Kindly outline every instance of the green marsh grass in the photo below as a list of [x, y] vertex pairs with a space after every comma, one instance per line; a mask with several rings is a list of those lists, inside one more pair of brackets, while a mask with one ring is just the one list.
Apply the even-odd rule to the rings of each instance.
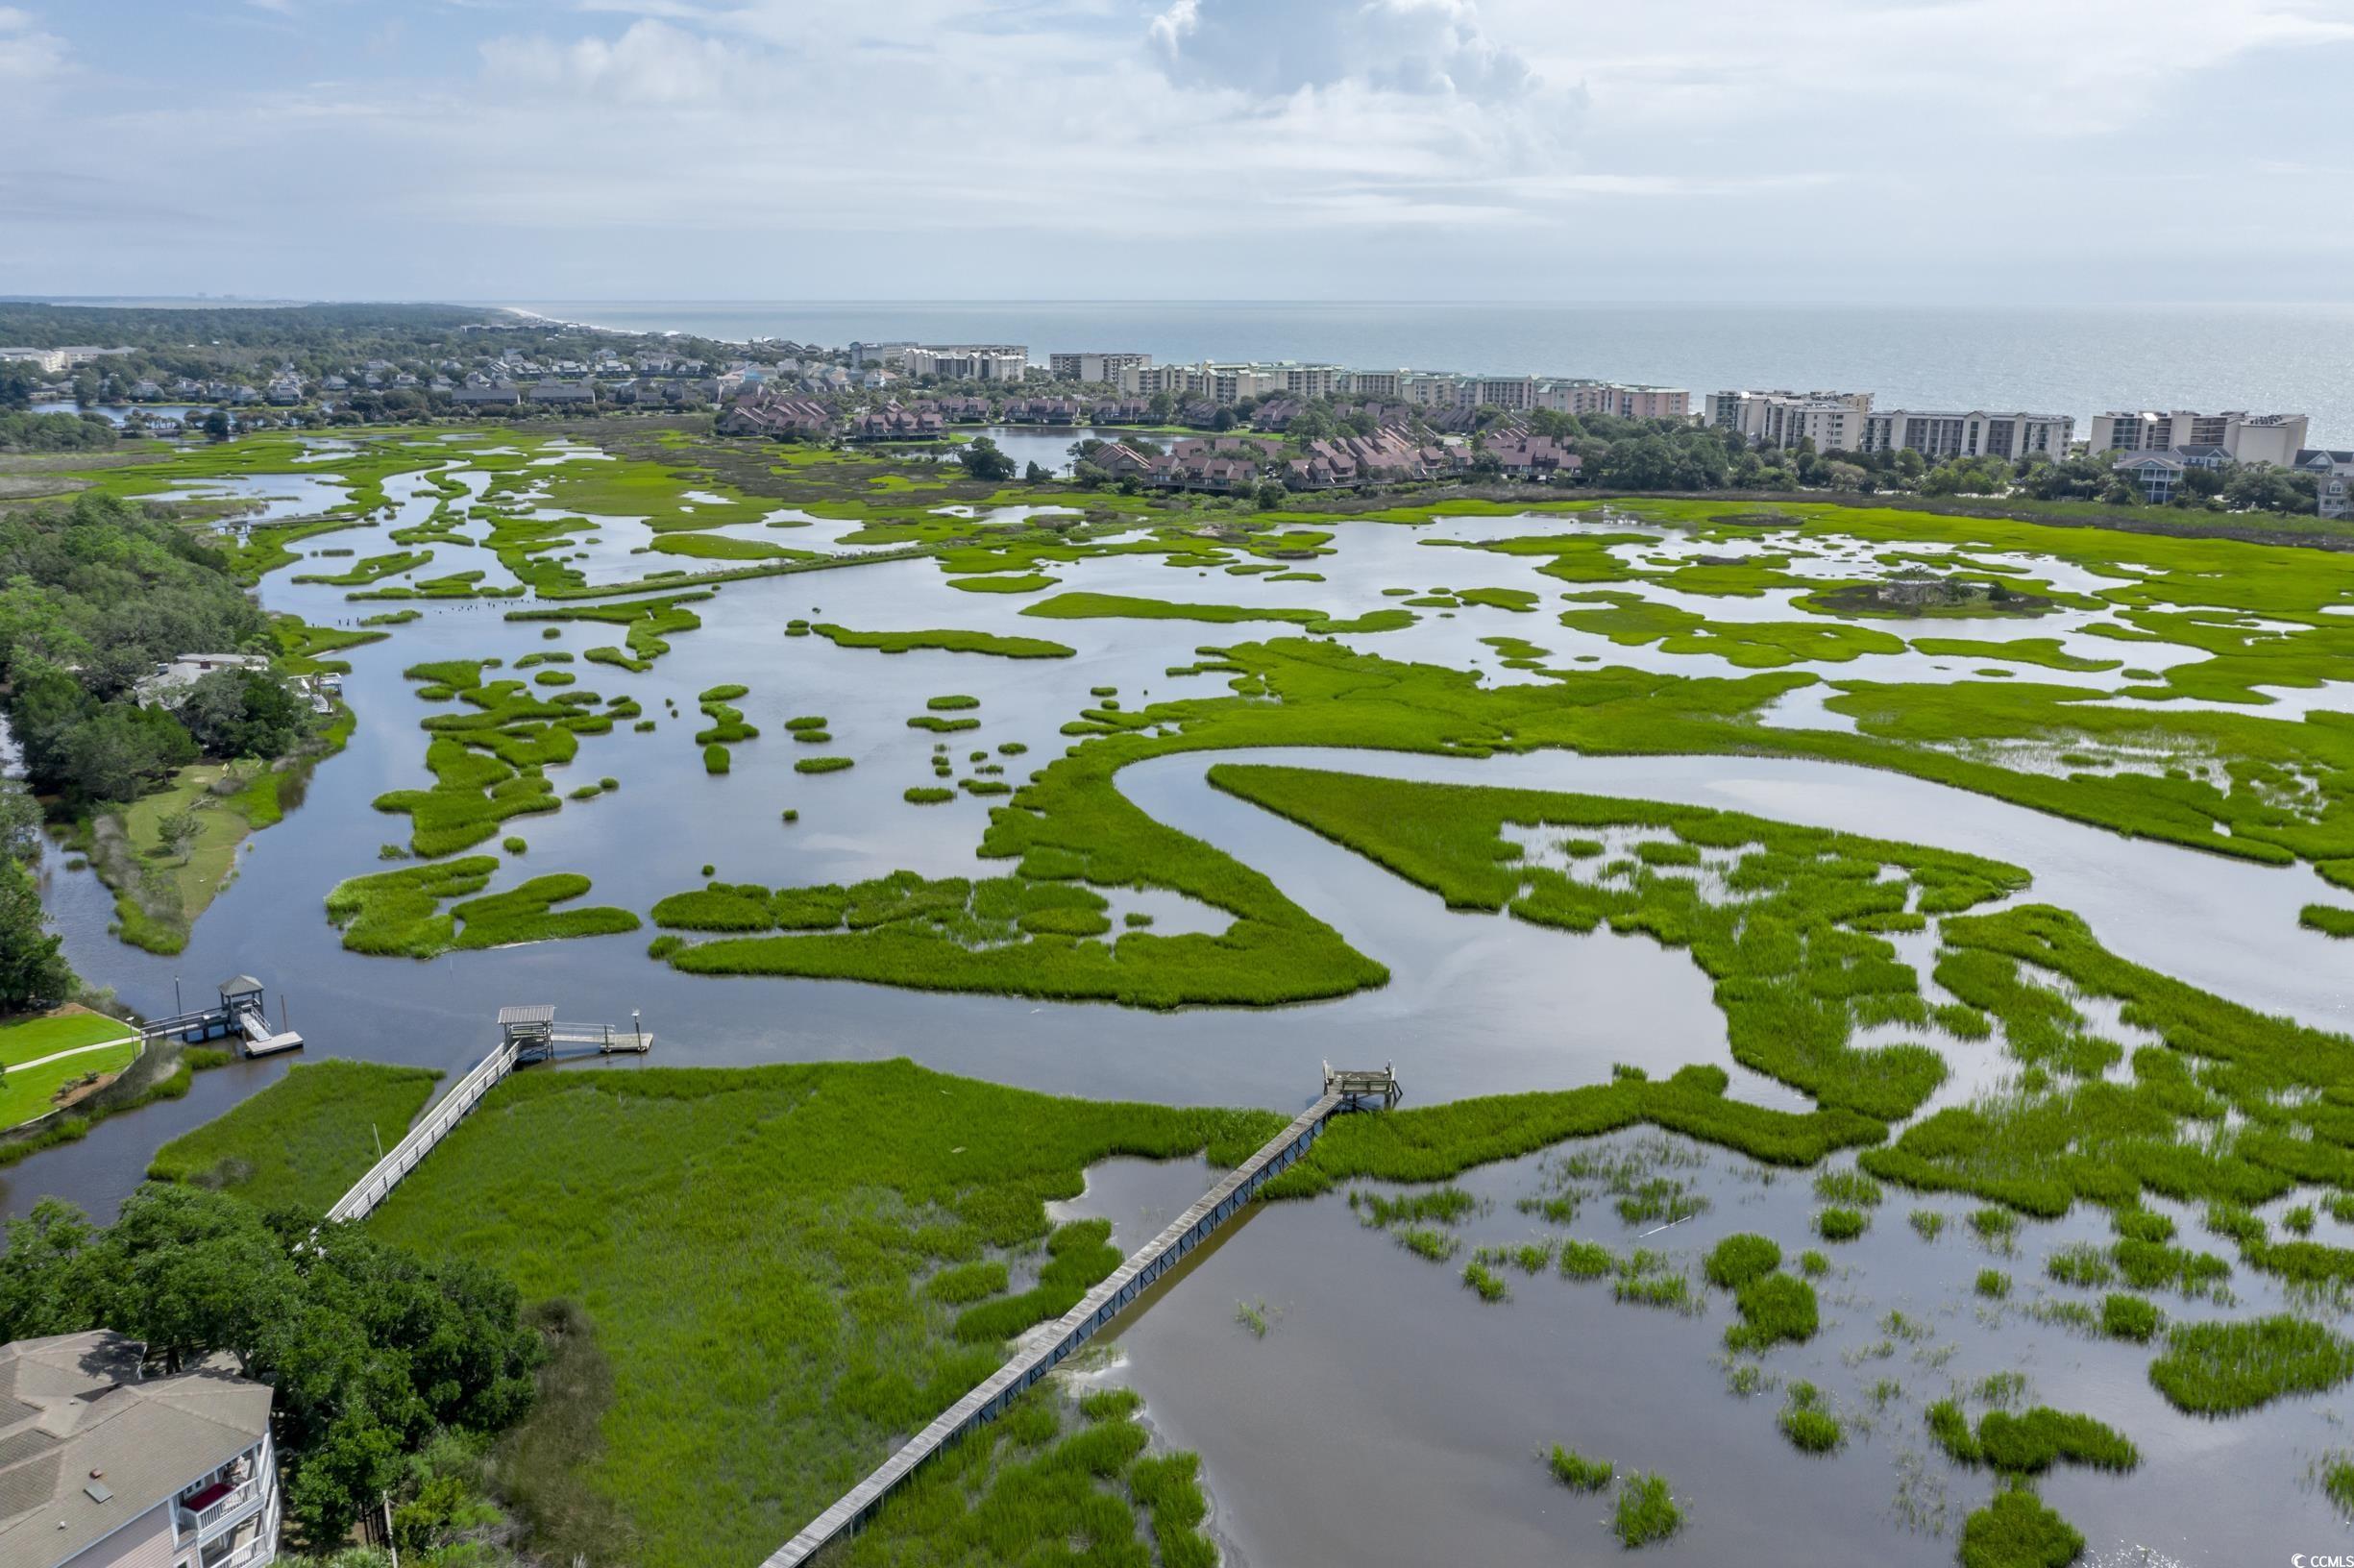
[[[1208, 1150], [1222, 1164], [1240, 1159], [1282, 1125], [1279, 1114], [1186, 1111], [1052, 1098], [891, 1063], [524, 1075], [503, 1083], [368, 1223], [374, 1231], [430, 1255], [460, 1255], [495, 1264], [535, 1301], [563, 1297], [586, 1303], [614, 1375], [599, 1448], [568, 1458], [580, 1484], [618, 1512], [643, 1568], [683, 1568], [765, 1555], [1000, 1362], [1002, 1335], [1027, 1327], [1011, 1314], [958, 1332], [1003, 1295], [944, 1303], [924, 1291], [945, 1269], [1030, 1255], [1050, 1234], [1043, 1202], [1079, 1196], [1087, 1167], [1116, 1155], [1167, 1160]], [[1044, 1312], [1101, 1263], [1101, 1228], [1065, 1227], [1049, 1263], [1064, 1272], [1024, 1310]], [[978, 1447], [967, 1442], [923, 1472], [945, 1476]], [[597, 1182], [576, 1180], [584, 1160], [596, 1162]]]
[[330, 1058], [294, 1064], [285, 1076], [219, 1117], [162, 1145], [146, 1171], [150, 1179], [183, 1182], [235, 1193], [265, 1209], [287, 1207], [313, 1215], [323, 1213], [404, 1135], [442, 1074], [433, 1070]]
[[1959, 1544], [1959, 1560], [1963, 1568], [2065, 1568], [2081, 1555], [2086, 1544], [2083, 1535], [2023, 1485], [2004, 1485], [1984, 1507], [1974, 1510], [1965, 1518]]
[[1778, 1268], [1782, 1256], [1779, 1246], [1767, 1237], [1750, 1233], [1736, 1233], [1721, 1239], [1704, 1258], [1704, 1270], [1710, 1283], [1728, 1289], [1736, 1289]]
[[984, 654], [1017, 658], [1065, 658], [1073, 656], [1076, 650], [1067, 646], [1043, 639], [962, 630], [941, 629], [899, 632], [861, 632], [834, 625], [817, 624], [808, 629], [843, 648], [873, 649], [888, 654], [900, 654], [920, 649]]
[[1802, 1343], [1813, 1337], [1819, 1326], [1819, 1307], [1814, 1287], [1802, 1278], [1780, 1273], [1767, 1273], [1746, 1282], [1735, 1291], [1735, 1303], [1741, 1321], [1728, 1328], [1724, 1339], [1729, 1351], [1763, 1351], [1778, 1343]]
[[1564, 1277], [1576, 1279], [1598, 1279], [1609, 1274], [1615, 1269], [1615, 1260], [1606, 1248], [1593, 1241], [1566, 1240], [1561, 1243], [1558, 1253], [1558, 1270]]
[[1547, 1461], [1552, 1474], [1563, 1484], [1577, 1491], [1594, 1492], [1606, 1488], [1613, 1478], [1614, 1468], [1609, 1460], [1587, 1458], [1556, 1442], [1552, 1447]]
[[2146, 1343], [2154, 1336], [2161, 1323], [2157, 1308], [2144, 1297], [2113, 1293], [2103, 1298], [2100, 1311], [2100, 1331], [2109, 1337]]
[[1614, 1510], [1613, 1528], [1624, 1548], [1633, 1549], [1669, 1538], [1682, 1526], [1682, 1508], [1674, 1501], [1667, 1481], [1655, 1474], [1637, 1474], [1623, 1479]]
[[1812, 1383], [1801, 1381], [1788, 1385], [1786, 1404], [1778, 1416], [1778, 1425], [1787, 1439], [1802, 1452], [1823, 1454], [1834, 1451], [1843, 1443], [1845, 1434], [1840, 1421], [1822, 1406], [1821, 1393]]
[[1836, 1242], [1854, 1239], [1862, 1235], [1869, 1225], [1869, 1216], [1857, 1210], [1836, 1207], [1827, 1207], [1817, 1212], [1814, 1217], [1814, 1229], [1825, 1240]]
[[2177, 1408], [2198, 1415], [2236, 1414], [2292, 1394], [2327, 1391], [2354, 1377], [2354, 1344], [2323, 1325], [2284, 1314], [2250, 1320], [2179, 1324], [2168, 1331], [2165, 1352], [2149, 1365], [2150, 1382]]

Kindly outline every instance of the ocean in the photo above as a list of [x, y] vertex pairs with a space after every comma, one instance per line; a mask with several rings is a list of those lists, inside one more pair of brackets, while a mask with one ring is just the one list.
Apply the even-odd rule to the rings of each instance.
[[676, 331], [738, 341], [759, 335], [839, 346], [853, 340], [1021, 343], [1039, 362], [1057, 350], [1142, 351], [1165, 362], [1209, 358], [1324, 360], [1349, 366], [1586, 377], [1685, 387], [1696, 395], [1728, 387], [1869, 390], [1882, 408], [2018, 410], [2074, 414], [2080, 438], [2092, 414], [2123, 407], [2308, 413], [2314, 445], [2354, 444], [2354, 306], [2214, 306], [2101, 309], [1838, 308], [1763, 305], [1632, 306], [1280, 302], [484, 302], [626, 331]]

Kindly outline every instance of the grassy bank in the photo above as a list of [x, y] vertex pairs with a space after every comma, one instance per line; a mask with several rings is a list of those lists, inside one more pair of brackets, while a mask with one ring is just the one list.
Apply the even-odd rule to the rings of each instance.
[[[1064, 1299], [1032, 1288], [1050, 1260], [1043, 1199], [1077, 1196], [1085, 1165], [1114, 1155], [1239, 1158], [1282, 1124], [1276, 1114], [1189, 1111], [1056, 1099], [891, 1064], [533, 1074], [505, 1083], [391, 1198], [370, 1226], [429, 1255], [459, 1254], [500, 1266], [534, 1300], [567, 1297], [583, 1304], [612, 1368], [611, 1403], [596, 1425], [601, 1448], [569, 1457], [581, 1495], [614, 1510], [647, 1568], [758, 1560], [1002, 1359], [998, 1340]], [[973, 1302], [969, 1288], [926, 1292], [926, 1280], [990, 1259], [1011, 1263], [1003, 1289]], [[989, 1337], [960, 1338], [959, 1319], [979, 1312]]]
[[431, 1093], [439, 1072], [371, 1063], [331, 1059], [293, 1064], [284, 1078], [216, 1119], [161, 1146], [146, 1172], [151, 1179], [192, 1183], [235, 1193], [265, 1209], [288, 1207], [321, 1214], [399, 1140]]

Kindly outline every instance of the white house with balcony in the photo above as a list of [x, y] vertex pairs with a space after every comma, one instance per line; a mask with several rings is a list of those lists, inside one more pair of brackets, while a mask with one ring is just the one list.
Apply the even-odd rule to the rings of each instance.
[[13, 1342], [0, 1348], [0, 1568], [252, 1568], [277, 1560], [282, 1502], [269, 1423], [273, 1390], [211, 1363], [179, 1375], [144, 1378], [143, 1346], [109, 1330]]

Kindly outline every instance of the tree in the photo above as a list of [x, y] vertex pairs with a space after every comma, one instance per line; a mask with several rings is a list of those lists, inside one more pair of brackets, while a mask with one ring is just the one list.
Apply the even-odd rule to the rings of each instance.
[[1255, 496], [1257, 509], [1263, 511], [1277, 509], [1284, 505], [1288, 494], [1287, 486], [1279, 479], [1270, 478], [1262, 482], [1258, 487]]
[[443, 1428], [489, 1433], [513, 1423], [528, 1405], [540, 1342], [521, 1320], [515, 1286], [472, 1262], [430, 1263], [348, 1225], [315, 1226], [313, 1215], [293, 1213], [265, 1216], [239, 1198], [177, 1185], [151, 1184], [134, 1192], [112, 1228], [95, 1230], [70, 1206], [49, 1199], [8, 1227], [9, 1251], [0, 1261], [0, 1337], [16, 1338], [107, 1327], [141, 1341], [165, 1371], [181, 1370], [216, 1352], [231, 1356], [243, 1375], [271, 1384], [290, 1514], [314, 1542], [336, 1539], [398, 1479], [403, 1459]]
[[984, 481], [1000, 482], [1013, 478], [1017, 472], [1014, 461], [1002, 452], [991, 437], [981, 436], [964, 446], [957, 456], [969, 478]]
[[233, 431], [229, 415], [221, 408], [214, 408], [208, 413], [203, 422], [203, 429], [208, 440], [218, 443], [228, 440]]
[[0, 856], [0, 1014], [20, 1012], [65, 997], [77, 989], [76, 977], [61, 954], [61, 938], [47, 930], [48, 919], [28, 869], [12, 856]]
[[202, 833], [203, 821], [194, 809], [184, 808], [161, 816], [157, 824], [159, 840], [165, 853], [177, 857], [184, 864], [194, 842]]
[[1026, 465], [1023, 474], [1024, 482], [1034, 484], [1048, 482], [1053, 478], [1053, 475], [1041, 464], [1033, 460]]
[[101, 705], [92, 716], [74, 726], [64, 738], [58, 781], [71, 797], [85, 803], [131, 801], [167, 782], [174, 771], [198, 759], [197, 745], [177, 720], [163, 710], [118, 702]]
[[179, 719], [205, 753], [214, 757], [251, 756], [275, 757], [289, 751], [307, 727], [311, 716], [307, 704], [279, 677], [265, 671], [230, 667], [208, 672], [191, 684], [176, 709]]
[[16, 781], [0, 777], [0, 855], [20, 863], [28, 863], [37, 855], [39, 844], [38, 831], [42, 816], [37, 801]]
[[1222, 405], [1215, 410], [1211, 422], [1211, 428], [1215, 431], [1231, 431], [1238, 422], [1238, 417], [1233, 407]]

